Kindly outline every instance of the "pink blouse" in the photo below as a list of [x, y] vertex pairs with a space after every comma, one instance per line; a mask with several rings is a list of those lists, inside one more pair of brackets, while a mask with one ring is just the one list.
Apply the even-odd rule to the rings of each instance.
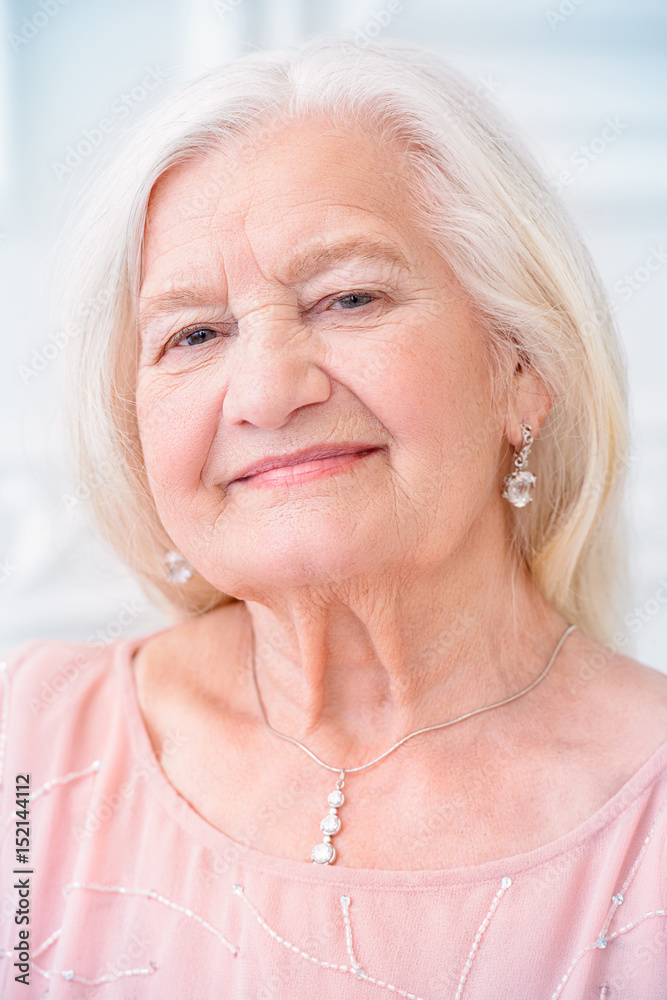
[[[30, 642], [13, 650], [0, 674], [2, 697], [0, 740], [2, 803], [0, 996], [4, 998], [180, 1000], [378, 1000], [389, 995], [422, 1000], [665, 1000], [667, 996], [667, 743], [660, 747], [609, 801], [573, 831], [539, 848], [507, 859], [451, 870], [397, 871], [355, 869], [279, 859], [239, 844], [204, 820], [169, 782], [157, 762], [138, 703], [130, 658], [143, 640], [121, 640], [106, 646], [44, 642]], [[175, 730], [164, 752], [177, 752], [182, 736]], [[275, 823], [286, 807], [275, 800]]]

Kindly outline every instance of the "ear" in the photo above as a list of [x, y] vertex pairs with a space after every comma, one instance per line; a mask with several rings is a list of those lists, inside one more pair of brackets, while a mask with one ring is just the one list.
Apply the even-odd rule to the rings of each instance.
[[536, 438], [543, 423], [553, 404], [553, 399], [544, 382], [531, 366], [518, 360], [513, 374], [507, 401], [508, 405], [505, 426], [505, 437], [516, 450], [522, 446], [523, 439], [520, 423], [528, 424], [531, 428], [533, 437]]

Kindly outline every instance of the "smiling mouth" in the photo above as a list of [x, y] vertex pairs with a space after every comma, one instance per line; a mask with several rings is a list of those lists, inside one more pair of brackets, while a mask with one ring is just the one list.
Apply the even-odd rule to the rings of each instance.
[[292, 484], [299, 484], [321, 476], [332, 475], [351, 467], [366, 457], [380, 450], [378, 447], [355, 452], [349, 452], [301, 462], [268, 470], [236, 479], [232, 483], [241, 483], [256, 486], [288, 486]]

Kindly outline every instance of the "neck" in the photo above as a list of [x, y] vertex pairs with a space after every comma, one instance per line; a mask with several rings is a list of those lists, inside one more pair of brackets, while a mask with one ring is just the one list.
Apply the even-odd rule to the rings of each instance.
[[[568, 624], [550, 607], [525, 567], [510, 557], [495, 574], [482, 559], [472, 561], [468, 551], [466, 563], [485, 567], [468, 587], [461, 586], [461, 567], [454, 565], [409, 581], [383, 574], [381, 580], [347, 581], [345, 586], [283, 591], [275, 601], [246, 601], [244, 612], [249, 664], [254, 660], [256, 680], [268, 721], [277, 730], [299, 740], [329, 764], [349, 768], [366, 762], [412, 731], [449, 720], [511, 696], [528, 686], [544, 669]], [[491, 712], [484, 719], [494, 725]]]

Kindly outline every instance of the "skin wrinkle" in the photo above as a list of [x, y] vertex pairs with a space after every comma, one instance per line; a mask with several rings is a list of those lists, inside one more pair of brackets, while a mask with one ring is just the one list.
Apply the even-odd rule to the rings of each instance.
[[[411, 496], [410, 485], [402, 476], [399, 469], [391, 483], [395, 493], [393, 504], [395, 512], [402, 501], [411, 510], [411, 519], [418, 523], [421, 504], [426, 504], [426, 499], [420, 502], [420, 497]], [[250, 308], [245, 315], [239, 316], [239, 328], [245, 321], [252, 320], [256, 315], [260, 320], [263, 314]], [[300, 327], [295, 327], [291, 332], [291, 340], [297, 339], [303, 332]], [[323, 204], [328, 201], [323, 195], [321, 199], [312, 199], [309, 203], [306, 199], [305, 204]], [[343, 206], [358, 209], [359, 205], [347, 200], [341, 199]], [[176, 245], [180, 253], [189, 242], [181, 240]], [[252, 262], [257, 264], [257, 255], [251, 245], [250, 254]], [[267, 281], [267, 273], [258, 265], [259, 272], [263, 280]], [[249, 209], [246, 213], [241, 213], [247, 223], [252, 213]], [[209, 457], [215, 442], [211, 439], [207, 453]], [[195, 365], [194, 369], [189, 367], [187, 374], [199, 371], [199, 366]], [[256, 188], [251, 185], [251, 192], [250, 203]], [[399, 536], [401, 520], [397, 517], [396, 522], [399, 527]], [[399, 499], [397, 492], [401, 486], [401, 498]], [[423, 535], [427, 534], [427, 528], [423, 527]], [[437, 313], [434, 305], [430, 312]], [[284, 342], [289, 346], [290, 340]], [[203, 361], [200, 366], [205, 367]], [[202, 475], [202, 482], [206, 478]], [[220, 211], [219, 205], [216, 214]], [[279, 316], [277, 322], [281, 321]], [[451, 301], [452, 297], [447, 300]]]
[[[294, 807], [294, 825], [257, 831], [255, 846], [283, 856], [303, 857], [302, 830], [318, 828], [322, 801], [312, 799], [313, 762], [263, 729], [250, 672], [250, 635], [255, 632], [259, 686], [271, 725], [302, 740], [324, 759], [350, 767], [371, 759], [413, 729], [443, 721], [517, 692], [540, 674], [567, 624], [545, 602], [512, 547], [508, 506], [499, 494], [502, 475], [509, 471], [521, 419], [531, 423], [536, 440], [550, 403], [541, 382], [530, 369], [514, 373], [511, 353], [498, 368], [490, 365], [482, 321], [411, 215], [409, 197], [396, 180], [396, 156], [368, 134], [293, 126], [272, 136], [270, 148], [258, 146], [206, 212], [193, 219], [182, 208], [219, 178], [223, 159], [216, 152], [169, 171], [155, 187], [149, 208], [142, 298], [158, 302], [160, 290], [185, 286], [209, 301], [200, 323], [211, 323], [211, 304], [223, 305], [237, 324], [230, 339], [159, 350], [175, 331], [199, 322], [196, 310], [172, 316], [143, 343], [137, 387], [137, 412], [149, 481], [166, 531], [176, 546], [211, 583], [246, 602], [204, 614], [145, 644], [137, 661], [138, 691], [154, 740], [176, 722], [191, 735], [184, 752], [165, 761], [169, 778], [201, 814], [233, 836], [255, 822], [263, 801], [297, 777], [305, 790]], [[577, 632], [568, 639], [546, 683], [513, 704], [406, 744], [388, 763], [355, 776], [354, 794], [369, 805], [339, 842], [352, 866], [423, 867], [426, 852], [438, 850], [429, 867], [471, 863], [535, 846], [593, 811], [647, 746], [615, 722], [621, 707], [592, 684], [579, 700], [564, 685], [596, 647]], [[263, 454], [343, 440], [374, 442], [383, 450], [334, 475], [269, 490], [226, 481]], [[408, 276], [359, 261], [292, 285], [286, 276], [299, 251], [364, 232], [397, 245], [408, 263]], [[463, 804], [455, 836], [411, 845], [409, 830], [426, 824], [434, 797]], [[579, 785], [576, 777], [619, 730], [632, 749]], [[380, 295], [381, 305], [327, 308], [318, 303], [365, 288]], [[506, 747], [514, 767], [486, 774], [498, 746]], [[576, 759], [564, 809], [561, 752]], [[406, 784], [420, 791], [408, 817], [397, 796]], [[378, 827], [387, 833], [384, 857], [369, 856]], [[537, 806], [521, 825], [514, 822], [527, 800]], [[170, 694], [159, 683], [167, 662], [172, 670]], [[314, 780], [327, 792], [331, 776], [318, 770]], [[165, 411], [158, 424], [150, 418], [161, 406]]]

